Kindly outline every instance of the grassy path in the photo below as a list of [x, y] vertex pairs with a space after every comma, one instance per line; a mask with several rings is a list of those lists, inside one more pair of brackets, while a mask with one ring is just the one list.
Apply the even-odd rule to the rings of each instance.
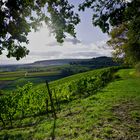
[[8, 138], [13, 139], [36, 139], [38, 140], [43, 139], [47, 140], [51, 139], [62, 140], [140, 140], [140, 78], [134, 75], [134, 70], [127, 70], [121, 70], [116, 73], [120, 78], [112, 82], [106, 87], [101, 91], [96, 94], [84, 99], [76, 100], [64, 105], [62, 110], [57, 114], [58, 118], [54, 120], [45, 116], [41, 116], [34, 118], [27, 118], [22, 121], [23, 128], [16, 128], [8, 130], [2, 130], [0, 133], [0, 139]]

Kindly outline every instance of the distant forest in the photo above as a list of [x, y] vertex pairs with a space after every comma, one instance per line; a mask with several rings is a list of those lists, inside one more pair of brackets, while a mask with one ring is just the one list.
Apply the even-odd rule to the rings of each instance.
[[74, 61], [69, 63], [70, 65], [71, 66], [62, 69], [61, 73], [66, 76], [78, 73], [87, 71], [89, 70], [102, 68], [114, 66], [118, 66], [122, 64], [123, 63], [119, 62], [121, 63], [113, 61], [113, 58], [104, 56], [100, 57], [90, 59], [86, 59], [79, 61]]

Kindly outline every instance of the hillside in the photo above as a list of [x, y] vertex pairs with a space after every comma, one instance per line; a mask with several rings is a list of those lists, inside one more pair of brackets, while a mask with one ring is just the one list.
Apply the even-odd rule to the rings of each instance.
[[119, 65], [119, 63], [112, 61], [114, 60], [110, 57], [102, 56], [103, 57], [99, 57], [90, 59], [63, 59], [51, 60], [37, 61], [31, 64], [28, 65], [31, 66], [43, 66], [58, 65], [70, 64], [73, 65], [82, 65], [86, 66], [90, 65], [93, 68], [105, 67], [110, 66], [114, 66]]
[[95, 69], [113, 66], [119, 65], [119, 64], [113, 61], [112, 58], [108, 57], [96, 57], [98, 58], [88, 59], [66, 59], [50, 60], [38, 61], [31, 64], [13, 65], [0, 66], [0, 90], [10, 90], [14, 89], [18, 86], [22, 86], [26, 83], [31, 82], [34, 84], [43, 83], [47, 80], [48, 82], [63, 78], [64, 77], [79, 73]]
[[[139, 85], [140, 81], [140, 77], [135, 76], [135, 71], [132, 69], [122, 69], [117, 72], [114, 71], [113, 81], [108, 80], [110, 79], [105, 79], [104, 75], [108, 75], [110, 73], [108, 68], [100, 70], [92, 71], [68, 77], [51, 83], [51, 90], [54, 86], [56, 91], [58, 89], [55, 87], [60, 87], [58, 91], [63, 87], [63, 89], [65, 88], [67, 87], [68, 83], [75, 83], [75, 80], [86, 76], [90, 87], [90, 80], [94, 85], [98, 82], [94, 78], [100, 74], [103, 76], [102, 82], [103, 80], [110, 82], [108, 85], [106, 83], [102, 88], [98, 86], [98, 90], [92, 87], [92, 90], [88, 96], [78, 96], [78, 98], [73, 98], [73, 94], [69, 96], [69, 101], [68, 98], [59, 104], [61, 109], [57, 111], [57, 118], [55, 119], [52, 118], [51, 114], [45, 114], [32, 116], [17, 120], [13, 121], [13, 128], [4, 129], [1, 127], [0, 135], [0, 139], [34, 139], [39, 140], [48, 139], [46, 140], [53, 139], [60, 140], [64, 139], [69, 140], [71, 139], [76, 140], [106, 140], [110, 139], [117, 140], [140, 140], [140, 87]], [[39, 89], [43, 90], [45, 85], [39, 85], [35, 90]], [[81, 93], [73, 93], [77, 95], [81, 95]], [[71, 91], [75, 91], [74, 87]], [[99, 79], [99, 77], [97, 77], [99, 84]], [[60, 92], [63, 96], [62, 90]], [[86, 93], [83, 91], [82, 95]], [[69, 95], [70, 91], [66, 94]], [[90, 78], [92, 74], [92, 78], [88, 79]], [[58, 97], [58, 93], [56, 96]]]
[[117, 66], [121, 64], [122, 63], [118, 63], [114, 61], [113, 62], [113, 58], [104, 56], [100, 57], [94, 58], [88, 60], [82, 61], [73, 62], [69, 63], [72, 65], [76, 65], [87, 66], [91, 68], [97, 69], [98, 68], [108, 67], [113, 66]]
[[[59, 65], [69, 64], [69, 63], [73, 62], [86, 61], [86, 59], [58, 59], [54, 60], [49, 60], [37, 61], [29, 65], [34, 66], [46, 66]], [[88, 60], [88, 59], [87, 58], [87, 60]]]
[[14, 71], [23, 69], [26, 70], [30, 70], [40, 68], [40, 69], [38, 70], [42, 70], [41, 68], [46, 67], [53, 66], [51, 67], [56, 66], [70, 65], [68, 64], [73, 65], [79, 65], [88, 67], [93, 68], [100, 68], [110, 66], [114, 66], [119, 65], [118, 63], [114, 62], [112, 58], [110, 57], [96, 57], [98, 58], [86, 59], [63, 59], [49, 60], [37, 61], [33, 63], [26, 64], [10, 65], [0, 65], [0, 72], [5, 71]]
[[72, 62], [85, 61], [89, 59], [57, 59], [55, 60], [48, 60], [36, 61], [32, 63], [26, 64], [9, 65], [0, 65], [0, 71], [13, 71], [21, 69], [28, 69], [39, 68], [53, 66], [60, 66], [64, 65], [69, 64]]

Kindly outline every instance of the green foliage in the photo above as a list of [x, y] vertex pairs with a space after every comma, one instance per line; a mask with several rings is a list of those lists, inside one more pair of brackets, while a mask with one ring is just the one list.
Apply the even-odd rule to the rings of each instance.
[[[140, 35], [138, 35], [136, 30], [134, 31], [133, 29], [137, 29], [139, 28], [139, 23], [138, 21], [137, 27], [132, 27], [130, 26], [135, 26], [131, 24], [133, 23], [123, 23], [117, 27], [113, 28], [111, 32], [110, 33], [111, 38], [108, 42], [108, 46], [109, 44], [114, 50], [113, 55], [116, 60], [123, 59], [123, 62], [126, 64], [134, 65], [140, 61], [140, 41], [138, 37]], [[136, 24], [135, 22], [134, 24]], [[132, 29], [130, 28], [134, 28]], [[139, 18], [140, 20], [140, 17]]]
[[[119, 35], [116, 35], [114, 39], [118, 38], [119, 36], [118, 42], [120, 47], [121, 48], [117, 47], [119, 49], [115, 49], [115, 51], [120, 50], [120, 51], [121, 56], [123, 53], [124, 58], [124, 62], [134, 65], [140, 61], [140, 37], [139, 39], [140, 33], [140, 18], [139, 11], [140, 1], [136, 0], [135, 1], [133, 0], [128, 6], [128, 7], [125, 12], [125, 15], [128, 20], [128, 22], [126, 19], [125, 23], [123, 22], [121, 26], [124, 24], [125, 24], [125, 27]], [[116, 46], [118, 46], [118, 45], [116, 42]], [[120, 27], [117, 29], [119, 29]]]
[[[123, 139], [125, 138], [129, 140], [134, 139], [132, 140], [137, 140], [140, 135], [140, 104], [140, 88], [139, 84], [140, 82], [140, 78], [135, 76], [135, 69], [123, 69], [114, 74], [120, 75], [120, 80], [114, 80], [104, 88], [96, 94], [92, 94], [86, 98], [79, 98], [75, 100], [68, 102], [61, 107], [61, 111], [58, 111], [57, 114], [58, 118], [55, 121], [50, 117], [46, 115], [42, 115], [24, 118], [20, 124], [17, 119], [13, 121], [14, 129], [1, 129], [0, 134], [0, 139], [21, 139], [25, 140], [32, 139], [37, 139], [41, 140], [48, 139], [52, 139], [52, 135], [57, 139], [85, 140], [87, 139], [89, 140], [98, 139], [96, 140], [115, 139]], [[85, 74], [88, 75], [88, 73]], [[74, 76], [77, 77], [77, 75]]]
[[79, 73], [83, 72], [91, 70], [90, 69], [90, 68], [82, 66], [74, 65], [76, 66], [72, 65], [71, 66], [64, 68], [61, 70], [61, 74], [64, 76], [67, 76]]
[[[22, 87], [19, 87], [14, 91], [12, 93], [1, 96], [0, 97], [0, 104], [1, 110], [0, 115], [0, 119], [3, 124], [4, 127], [5, 125], [10, 123], [11, 127], [12, 125], [12, 121], [15, 119], [22, 119], [26, 117], [38, 115], [44, 113], [48, 113], [50, 106], [50, 101], [47, 89], [43, 86], [42, 88], [41, 86], [34, 88], [32, 83], [28, 83]], [[99, 70], [96, 70], [84, 73], [79, 74], [65, 78], [61, 80], [55, 81], [50, 83], [50, 86], [52, 97], [55, 103], [55, 107], [58, 108], [58, 106], [61, 102], [65, 101], [67, 102], [74, 99], [81, 98], [94, 94], [103, 87], [110, 81], [113, 79], [113, 75], [115, 71], [119, 69], [121, 67], [110, 67], [112, 68], [107, 68]], [[48, 104], [47, 105], [46, 100], [48, 100]]]
[[124, 13], [127, 6], [128, 8], [128, 2], [124, 1], [126, 0], [121, 1], [123, 0], [116, 0], [118, 1], [114, 0], [86, 0], [81, 4], [79, 6], [79, 10], [85, 11], [84, 10], [87, 8], [91, 8], [93, 11], [93, 15], [92, 22], [94, 26], [99, 26], [102, 30], [104, 32], [109, 32], [110, 26], [116, 26], [118, 25], [125, 20]]
[[30, 116], [42, 113], [44, 110], [45, 103], [45, 99], [47, 98], [46, 94], [40, 90], [33, 91], [33, 85], [30, 83], [27, 84], [21, 88], [22, 87], [19, 87], [13, 92], [9, 94], [4, 96], [4, 95], [0, 97], [0, 102], [1, 112], [0, 117], [2, 122], [3, 120], [3, 125], [5, 124], [4, 120], [11, 123], [11, 127], [12, 125], [12, 120], [15, 119], [20, 118], [24, 118], [26, 116]]
[[27, 44], [30, 42], [27, 38], [28, 33], [33, 29], [36, 31], [41, 27], [43, 22], [47, 24], [51, 30], [52, 33], [54, 33], [56, 38], [58, 42], [62, 43], [64, 38], [66, 37], [66, 32], [74, 37], [75, 37], [75, 28], [74, 26], [79, 23], [80, 19], [79, 21], [78, 15], [73, 12], [73, 5], [70, 5], [67, 0], [42, 0], [44, 1], [33, 0], [29, 1], [25, 0], [24, 1], [20, 0], [12, 1], [14, 0], [7, 0], [5, 1], [0, 1], [0, 55], [2, 54], [4, 50], [7, 50], [7, 57], [16, 57], [17, 60], [26, 56], [29, 52], [25, 46], [23, 46], [23, 43]]
[[100, 56], [102, 57], [93, 58], [88, 60], [87, 58], [87, 60], [83, 60], [76, 62], [72, 62], [70, 63], [72, 67], [73, 66], [78, 66], [76, 65], [80, 66], [84, 66], [85, 67], [97, 69], [106, 67], [117, 66], [121, 65], [121, 63], [115, 63], [117, 62], [113, 61], [113, 58], [104, 56]]
[[125, 0], [98, 0], [87, 0], [84, 2], [79, 7], [79, 9], [84, 11], [86, 7], [87, 8], [91, 8], [93, 11], [93, 25], [98, 26], [102, 29], [103, 32], [106, 32], [110, 34], [111, 38], [108, 43], [114, 50], [113, 55], [117, 61], [119, 57], [123, 58], [124, 62], [128, 64], [135, 64], [140, 61], [140, 16], [139, 12], [140, 2], [139, 0], [133, 0], [129, 1]]
[[61, 80], [55, 81], [50, 83], [50, 86], [54, 97], [54, 94], [56, 94], [59, 101], [75, 99], [76, 98], [88, 96], [91, 94], [95, 93], [103, 87], [109, 82], [113, 79], [113, 73], [119, 69], [121, 67], [110, 67], [112, 68], [108, 68], [97, 70], [92, 71], [79, 74], [78, 74], [64, 78]]
[[137, 63], [135, 67], [137, 72], [140, 73], [140, 62], [138, 63]]
[[[46, 23], [54, 34], [58, 42], [62, 43], [67, 34], [67, 33], [76, 38], [75, 28], [75, 24], [76, 26], [80, 21], [78, 14], [75, 14], [73, 10], [74, 6], [70, 4], [67, 0], [48, 0], [38, 1], [34, 0], [30, 1], [20, 1], [22, 0], [16, 1], [8, 0], [6, 1], [1, 1], [0, 4], [0, 47], [0, 54], [2, 54], [4, 50], [7, 50], [7, 57], [16, 57], [17, 61], [25, 56], [30, 52], [26, 48], [22, 43], [28, 44], [27, 36], [31, 29], [38, 30], [41, 26], [43, 21]], [[140, 16], [139, 12], [140, 2], [139, 0], [133, 0], [129, 1], [125, 0], [86, 0], [81, 4], [79, 6], [79, 10], [83, 11], [87, 8], [91, 8], [93, 11], [93, 15], [92, 22], [94, 26], [99, 26], [102, 30], [105, 34], [105, 32], [109, 33], [111, 29], [115, 30], [111, 32], [111, 36], [112, 40], [110, 44], [115, 50], [115, 56], [120, 58], [120, 56], [124, 57], [124, 61], [130, 64], [134, 64], [140, 60]], [[121, 27], [125, 24], [128, 27], [123, 28]], [[119, 31], [116, 30], [119, 29]]]

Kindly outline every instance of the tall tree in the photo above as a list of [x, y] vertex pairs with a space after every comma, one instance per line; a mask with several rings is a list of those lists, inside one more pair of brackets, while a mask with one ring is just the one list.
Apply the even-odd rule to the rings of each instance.
[[128, 5], [128, 6], [125, 11], [125, 18], [127, 19], [126, 21], [121, 23], [119, 26], [115, 27], [114, 26], [112, 30], [110, 33], [111, 38], [108, 42], [110, 46], [113, 46], [114, 50], [115, 57], [118, 58], [121, 54], [121, 56], [124, 60], [125, 63], [131, 64], [135, 64], [140, 61], [140, 8], [140, 1], [139, 1], [135, 0], [137, 1], [132, 1], [132, 3]]
[[0, 0], [0, 54], [2, 54], [4, 50], [7, 50], [7, 57], [16, 57], [17, 60], [27, 55], [29, 52], [25, 46], [29, 42], [27, 38], [28, 33], [33, 29], [38, 30], [41, 25], [42, 21], [44, 21], [55, 35], [57, 41], [62, 43], [67, 33], [75, 37], [75, 30], [74, 26], [78, 24], [80, 20], [79, 19], [78, 15], [74, 13], [72, 9], [73, 9], [74, 6], [69, 4], [67, 0]]
[[93, 15], [92, 22], [94, 26], [99, 26], [102, 30], [104, 32], [109, 32], [110, 27], [116, 26], [120, 24], [125, 20], [124, 17], [124, 13], [127, 6], [128, 8], [128, 2], [125, 0], [86, 0], [81, 4], [79, 6], [79, 10], [85, 11], [84, 10], [87, 8], [89, 8], [93, 10]]
[[80, 5], [79, 9], [84, 11], [86, 7], [87, 8], [91, 8], [93, 11], [93, 17], [92, 21], [94, 26], [98, 26], [103, 30], [101, 31], [109, 33], [111, 38], [108, 42], [109, 45], [113, 47], [114, 51], [113, 54], [115, 58], [119, 58], [119, 57], [123, 58], [123, 59], [125, 63], [134, 64], [140, 61], [140, 1], [138, 0], [86, 0], [85, 2]]

